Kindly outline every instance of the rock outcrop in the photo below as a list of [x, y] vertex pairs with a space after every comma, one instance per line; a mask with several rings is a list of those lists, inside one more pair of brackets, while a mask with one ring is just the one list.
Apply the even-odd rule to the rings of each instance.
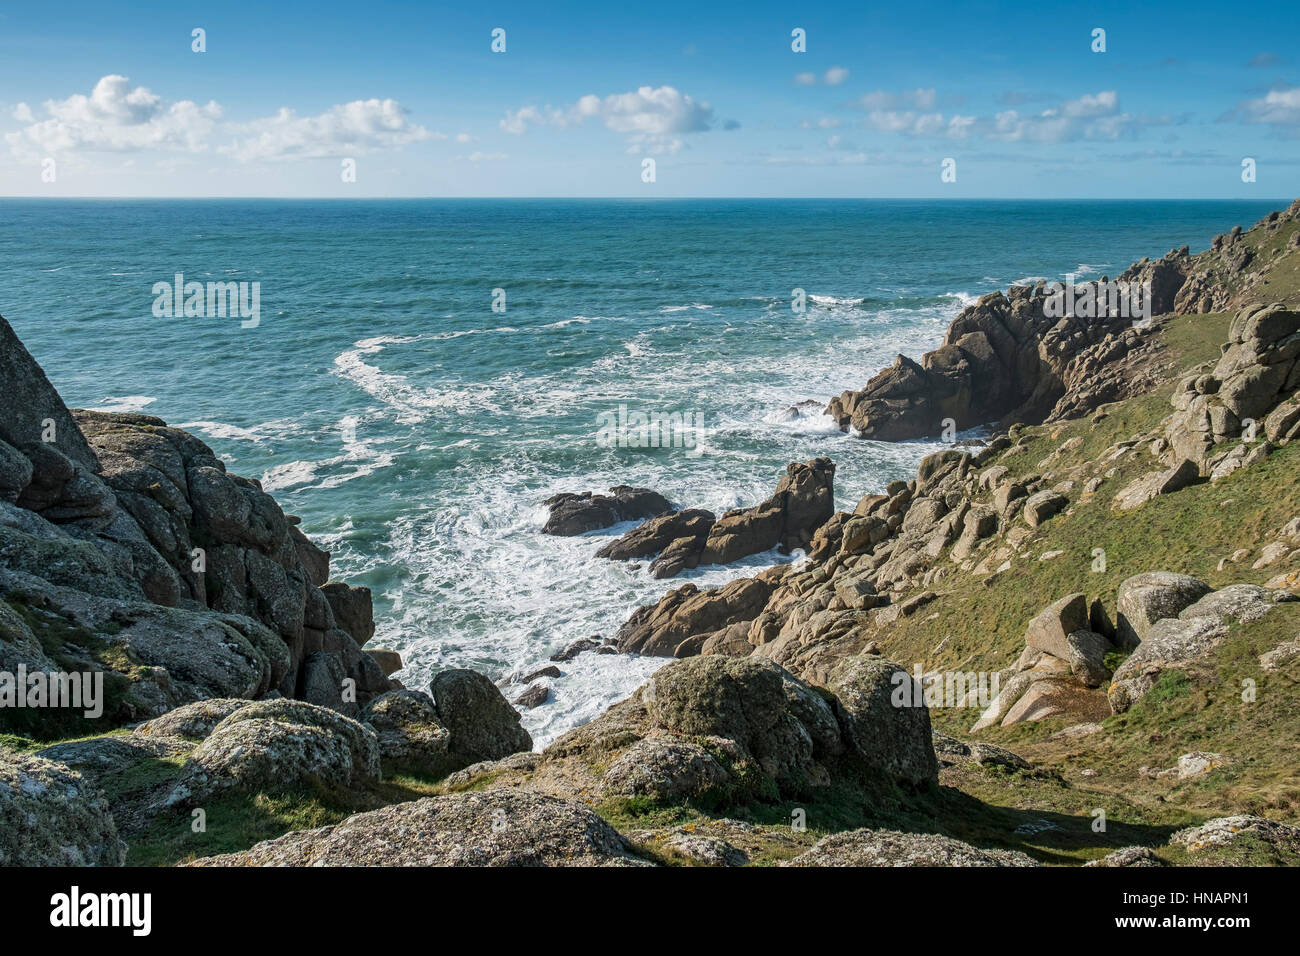
[[625, 486], [615, 486], [605, 495], [590, 492], [556, 494], [543, 503], [551, 510], [542, 533], [560, 536], [574, 536], [609, 527], [620, 522], [650, 518], [670, 512], [673, 507], [664, 497], [648, 489]]
[[[942, 347], [926, 354], [919, 363], [901, 355], [859, 391], [847, 391], [831, 401], [825, 411], [844, 429], [869, 440], [896, 441], [939, 435], [949, 423], [958, 430], [995, 422], [1041, 421], [1049, 417], [1062, 401], [1061, 417], [1081, 415], [1103, 403], [1126, 397], [1125, 378], [1114, 372], [1129, 353], [1146, 347], [1150, 329], [1134, 328], [1134, 318], [1104, 299], [1098, 316], [1052, 315], [1045, 283], [1034, 286], [1013, 286], [1005, 293], [993, 292], [962, 311], [949, 328]], [[1090, 288], [1096, 298], [1096, 282], [1078, 286], [1080, 297]], [[1070, 387], [1084, 381], [1090, 382], [1088, 390]]]
[[1113, 712], [1122, 713], [1147, 694], [1165, 672], [1185, 670], [1196, 665], [1224, 640], [1232, 623], [1249, 623], [1259, 620], [1277, 604], [1296, 600], [1296, 596], [1285, 590], [1273, 590], [1246, 584], [1236, 584], [1206, 594], [1173, 615], [1161, 618], [1150, 624], [1136, 649], [1116, 670], [1108, 690], [1109, 703]]
[[1211, 475], [1224, 458], [1214, 454], [1214, 447], [1247, 432], [1252, 440], [1267, 438], [1272, 443], [1288, 442], [1300, 433], [1300, 312], [1276, 303], [1272, 305], [1251, 304], [1240, 310], [1231, 322], [1229, 343], [1212, 370], [1195, 372], [1182, 379], [1171, 400], [1176, 412], [1166, 431], [1175, 455], [1195, 463], [1202, 474]]
[[883, 796], [896, 788], [925, 789], [938, 781], [927, 708], [917, 694], [911, 706], [892, 706], [891, 692], [912, 678], [897, 665], [876, 658], [846, 667], [833, 689], [811, 687], [768, 660], [712, 656], [691, 658], [664, 667], [638, 692], [590, 723], [566, 733], [540, 754], [521, 755], [472, 767], [448, 779], [460, 788], [490, 776], [495, 787], [518, 788], [576, 800], [638, 799], [660, 805], [726, 806], [812, 796], [836, 783]]
[[[0, 589], [0, 657], [26, 660], [30, 670], [107, 672], [113, 699], [104, 719], [113, 725], [157, 716], [187, 702], [212, 697], [306, 696], [314, 674], [322, 674], [338, 709], [355, 713], [357, 706], [396, 686], [360, 647], [375, 631], [367, 591], [328, 581], [328, 554], [313, 545], [256, 481], [232, 475], [203, 441], [152, 416], [69, 411], [7, 323], [0, 318], [0, 381]], [[343, 681], [356, 691], [344, 702]]]
[[299, 701], [269, 700], [247, 704], [218, 723], [187, 759], [178, 782], [166, 800], [167, 805], [192, 805], [217, 793], [233, 790], [250, 793], [300, 788], [316, 780], [345, 787], [356, 787], [380, 778], [380, 747], [374, 730], [334, 711]]
[[718, 518], [703, 509], [690, 509], [653, 518], [597, 551], [598, 556], [622, 561], [659, 555], [650, 567], [655, 578], [674, 577], [683, 570], [703, 565], [726, 564], [776, 548], [785, 553], [810, 547], [818, 530], [833, 514], [833, 488], [834, 464], [829, 459], [820, 458], [801, 463], [790, 463], [772, 496], [753, 508], [730, 510]]

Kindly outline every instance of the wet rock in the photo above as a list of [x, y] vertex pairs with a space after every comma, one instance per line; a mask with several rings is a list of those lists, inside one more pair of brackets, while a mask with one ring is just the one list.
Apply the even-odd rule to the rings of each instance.
[[550, 695], [550, 687], [542, 681], [530, 686], [513, 701], [516, 705], [530, 709], [546, 703]]
[[543, 533], [561, 536], [573, 536], [608, 527], [624, 521], [640, 520], [664, 514], [672, 510], [671, 504], [662, 496], [648, 489], [625, 486], [615, 486], [605, 495], [588, 492], [578, 494], [566, 493], [553, 496], [543, 503], [550, 508], [550, 514], [543, 528]]

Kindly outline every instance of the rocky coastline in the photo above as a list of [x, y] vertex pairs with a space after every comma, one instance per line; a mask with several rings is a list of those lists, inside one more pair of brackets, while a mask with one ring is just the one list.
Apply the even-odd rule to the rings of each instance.
[[[905, 358], [828, 404], [826, 414], [864, 440], [895, 441], [990, 425], [990, 436], [927, 456], [914, 477], [835, 511], [833, 461], [791, 462], [766, 501], [718, 516], [637, 487], [554, 497], [543, 533], [572, 536], [641, 521], [600, 550], [598, 560], [650, 561], [657, 579], [778, 549], [805, 557], [707, 590], [687, 582], [633, 613], [617, 634], [571, 653], [636, 653], [667, 658], [637, 693], [538, 752], [502, 688], [474, 670], [442, 670], [425, 690], [402, 686], [400, 656], [375, 646], [370, 592], [330, 578], [330, 559], [254, 480], [237, 476], [199, 439], [152, 416], [69, 410], [5, 320], [0, 330], [0, 673], [103, 675], [103, 714], [0, 707], [0, 865], [388, 865], [1029, 866], [1065, 860], [1099, 866], [1300, 863], [1298, 811], [1260, 729], [1293, 718], [1300, 578], [1300, 311], [1300, 201], [1254, 225], [1131, 267], [1119, 281], [1149, 283], [1156, 319], [1138, 326], [1123, 314], [1052, 318], [1042, 284], [987, 295], [956, 317], [942, 345], [917, 363]], [[1225, 719], [1236, 698], [1213, 687], [1245, 678], [1259, 687], [1258, 709]], [[309, 817], [248, 812], [287, 794], [312, 803]], [[213, 823], [212, 838], [175, 835], [196, 808]], [[1102, 800], [1116, 826], [1098, 834], [1085, 809]]]

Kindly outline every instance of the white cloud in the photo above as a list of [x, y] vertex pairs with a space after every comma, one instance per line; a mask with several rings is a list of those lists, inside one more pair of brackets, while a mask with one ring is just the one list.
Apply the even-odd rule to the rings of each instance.
[[1244, 122], [1256, 124], [1265, 124], [1284, 127], [1300, 127], [1300, 87], [1272, 89], [1264, 97], [1248, 100], [1241, 104], [1239, 115]]
[[911, 136], [938, 136], [956, 139], [965, 139], [975, 123], [975, 117], [969, 116], [954, 115], [946, 119], [942, 113], [920, 113], [913, 111], [875, 110], [868, 114], [867, 124], [882, 131], [900, 133]]
[[877, 90], [860, 98], [855, 105], [868, 110], [865, 125], [882, 131], [917, 137], [964, 139], [977, 136], [1000, 141], [1057, 143], [1078, 140], [1114, 140], [1131, 137], [1145, 127], [1175, 122], [1168, 116], [1136, 116], [1120, 111], [1118, 94], [1112, 90], [1087, 94], [1033, 114], [1023, 114], [1015, 109], [1006, 109], [987, 117], [945, 113], [933, 110], [938, 98], [934, 89], [917, 89], [898, 93]]
[[817, 81], [816, 74], [811, 72], [805, 72], [794, 75], [794, 84], [801, 86], [808, 86], [815, 85]]
[[456, 141], [459, 143], [465, 143], [476, 142], [479, 138], [463, 132], [456, 135]]
[[507, 133], [523, 134], [529, 126], [545, 125], [560, 128], [583, 125], [587, 119], [597, 119], [608, 129], [628, 136], [634, 145], [652, 145], [660, 151], [675, 151], [682, 146], [679, 135], [708, 130], [715, 124], [715, 113], [708, 103], [696, 100], [670, 86], [653, 87], [643, 86], [634, 91], [602, 97], [592, 94], [581, 97], [576, 103], [564, 109], [528, 106], [507, 113], [500, 123], [500, 128]]
[[17, 120], [31, 124], [17, 132], [6, 134], [6, 138], [15, 154], [53, 154], [78, 150], [123, 152], [149, 149], [197, 152], [203, 149], [221, 113], [220, 107], [213, 101], [202, 107], [189, 99], [168, 103], [142, 85], [131, 89], [128, 78], [118, 75], [107, 75], [97, 82], [90, 95], [75, 94], [65, 99], [45, 101], [43, 108], [47, 118], [38, 121], [27, 104], [20, 104], [13, 113]]
[[476, 151], [467, 156], [471, 162], [478, 163], [484, 161], [500, 161], [508, 158], [508, 154], [504, 153], [485, 153], [480, 151]]
[[445, 134], [436, 133], [410, 121], [406, 110], [394, 99], [372, 99], [337, 105], [317, 116], [299, 117], [292, 109], [283, 108], [273, 116], [234, 126], [235, 141], [221, 150], [242, 161], [335, 157], [374, 152], [433, 138], [446, 139]]
[[118, 74], [101, 77], [88, 96], [79, 94], [43, 103], [44, 118], [39, 120], [28, 105], [20, 102], [12, 115], [26, 127], [5, 137], [15, 155], [25, 157], [85, 152], [135, 152], [139, 151], [200, 153], [210, 150], [216, 141], [234, 137], [218, 150], [242, 161], [290, 158], [312, 158], [362, 154], [430, 138], [447, 138], [410, 121], [404, 108], [393, 99], [366, 99], [338, 105], [316, 116], [298, 117], [292, 109], [284, 108], [274, 115], [244, 123], [221, 123], [222, 109], [215, 101], [202, 106], [190, 100], [168, 102], [144, 86], [131, 87], [129, 79]]
[[1103, 91], [1095, 94], [1088, 94], [1033, 115], [1023, 115], [1013, 109], [997, 113], [988, 134], [991, 138], [1011, 142], [1037, 142], [1056, 143], [1080, 140], [1116, 140], [1134, 135], [1143, 126], [1168, 124], [1168, 117], [1137, 117], [1121, 112], [1116, 91]]

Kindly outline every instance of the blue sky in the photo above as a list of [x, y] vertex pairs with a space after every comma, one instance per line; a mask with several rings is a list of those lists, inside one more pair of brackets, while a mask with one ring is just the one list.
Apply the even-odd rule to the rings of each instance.
[[[309, 4], [29, 3], [0, 13], [0, 196], [541, 196], [1124, 197], [1204, 198], [1287, 197], [1300, 193], [1300, 5], [963, 3], [959, 4], [753, 3], [535, 4], [324, 3]], [[1256, 162], [1256, 182], [1242, 182], [1241, 163], [1247, 156]], [[493, 29], [505, 29], [505, 53], [491, 52]], [[806, 53], [791, 50], [794, 28], [806, 31]], [[206, 33], [206, 52], [192, 52], [193, 29]], [[945, 159], [955, 160], [956, 181], [940, 179]], [[1105, 52], [1093, 52], [1095, 28], [1105, 29]], [[642, 181], [647, 158], [655, 160], [655, 182]], [[344, 160], [355, 162], [355, 182], [343, 181]]]

